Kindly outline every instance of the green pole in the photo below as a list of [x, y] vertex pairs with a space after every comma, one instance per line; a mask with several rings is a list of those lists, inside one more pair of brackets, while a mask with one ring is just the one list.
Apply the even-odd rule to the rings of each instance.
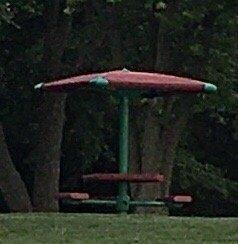
[[[128, 173], [128, 162], [129, 148], [128, 149], [129, 142], [128, 144], [129, 136], [129, 100], [128, 96], [122, 93], [121, 95], [120, 93], [119, 112], [119, 173], [126, 174]], [[129, 205], [130, 199], [128, 195], [128, 183], [126, 182], [120, 182], [119, 185], [117, 201], [117, 210], [121, 213], [127, 212], [129, 209]]]

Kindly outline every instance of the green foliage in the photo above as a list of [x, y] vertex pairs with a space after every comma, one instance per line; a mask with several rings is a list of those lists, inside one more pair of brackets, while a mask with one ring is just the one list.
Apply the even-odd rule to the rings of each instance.
[[4, 3], [6, 4], [1, 3], [0, 6], [0, 25], [3, 22], [7, 22], [9, 24], [13, 23], [12, 20], [14, 16], [13, 12], [11, 11], [10, 4], [9, 2]]
[[115, 4], [121, 2], [123, 0], [106, 0], [107, 3], [111, 3]]
[[81, 3], [86, 2], [86, 0], [67, 0], [66, 7], [63, 11], [64, 13], [68, 15], [72, 15], [79, 7]]
[[66, 125], [65, 144], [64, 150], [65, 152], [65, 159], [64, 161], [66, 165], [62, 166], [66, 169], [65, 176], [69, 172], [73, 172], [67, 167], [68, 161], [72, 161], [69, 167], [72, 167], [72, 163], [79, 167], [80, 164], [80, 171], [90, 172], [92, 168], [92, 164], [98, 161], [99, 157], [103, 157], [106, 162], [114, 162], [115, 158], [107, 142], [115, 136], [116, 131], [113, 131], [112, 127], [113, 117], [109, 122], [108, 119], [112, 115], [107, 112], [113, 110], [110, 97], [106, 97], [102, 94], [93, 92], [88, 92], [75, 93], [68, 101], [67, 115], [68, 120]]
[[204, 164], [197, 162], [194, 157], [183, 150], [179, 150], [177, 156], [175, 163], [174, 170], [173, 179], [172, 190], [175, 194], [181, 192], [181, 193], [185, 192], [189, 194], [193, 197], [194, 201], [193, 205], [189, 209], [189, 213], [193, 215], [212, 216], [228, 216], [232, 214], [238, 215], [237, 208], [238, 200], [238, 183], [225, 178], [224, 173], [220, 169], [208, 164]]

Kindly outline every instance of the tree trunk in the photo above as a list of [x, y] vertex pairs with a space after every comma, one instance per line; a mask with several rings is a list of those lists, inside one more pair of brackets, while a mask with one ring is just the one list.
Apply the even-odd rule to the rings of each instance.
[[33, 202], [35, 211], [58, 211], [58, 203], [55, 198], [55, 194], [58, 193], [59, 187], [60, 163], [62, 133], [64, 122], [64, 116], [65, 96], [58, 96], [58, 94], [48, 94], [41, 99], [42, 104], [39, 110], [39, 114], [44, 115], [44, 118], [41, 118], [39, 127], [41, 131], [39, 133], [39, 140], [40, 142], [32, 152], [30, 157], [31, 162], [35, 167], [35, 173], [33, 191]]
[[[161, 161], [161, 174], [163, 174], [165, 178], [165, 182], [161, 186], [161, 194], [160, 192], [162, 198], [169, 196], [174, 159], [176, 153], [176, 149], [181, 138], [181, 135], [186, 125], [189, 116], [192, 110], [192, 104], [194, 96], [190, 97], [185, 96], [175, 99], [169, 98], [165, 99], [164, 104], [164, 119], [160, 134]], [[175, 100], [176, 102], [176, 109], [175, 106]]]
[[32, 207], [28, 193], [24, 183], [21, 178], [20, 175], [15, 168], [10, 156], [9, 153], [5, 139], [3, 129], [1, 123], [0, 126], [0, 189], [6, 203], [10, 210], [10, 211], [15, 212], [28, 212], [32, 211]]
[[[131, 167], [130, 171], [133, 173], [150, 173], [159, 172], [159, 154], [158, 150], [159, 136], [159, 124], [156, 112], [157, 105], [155, 100], [148, 100], [143, 106], [139, 105], [133, 108], [130, 130], [131, 145], [130, 152], [130, 159]], [[132, 183], [131, 186], [131, 195], [133, 199], [149, 200], [149, 199], [153, 200], [157, 197], [158, 193], [158, 183], [150, 183], [142, 184]]]
[[[131, 103], [131, 107], [129, 125], [130, 123], [129, 132], [130, 149], [129, 158], [129, 171], [136, 174], [141, 172], [141, 167], [143, 151], [142, 138], [145, 130], [143, 118], [145, 117], [145, 111], [143, 107], [142, 106], [140, 101], [133, 101], [133, 103]], [[136, 199], [140, 198], [141, 192], [141, 184], [133, 183], [130, 184], [131, 196], [132, 198]]]
[[[55, 197], [59, 190], [60, 163], [61, 149], [62, 133], [65, 119], [64, 116], [64, 111], [66, 99], [66, 94], [55, 94], [48, 93], [44, 94], [40, 94], [37, 113], [39, 121], [39, 132], [38, 143], [31, 152], [27, 160], [35, 169], [33, 192], [32, 194], [34, 210], [47, 212], [58, 211], [58, 201]], [[45, 75], [45, 79], [54, 79], [60, 74], [61, 64], [61, 58], [65, 48], [70, 31], [71, 21], [70, 17], [65, 14], [63, 10], [66, 6], [65, 1], [57, 1], [55, 0], [45, 4], [44, 19], [45, 17], [46, 28], [44, 34], [44, 47], [43, 64]]]
[[[158, 144], [159, 146], [159, 119], [156, 112], [158, 108], [156, 100], [146, 100], [146, 104], [141, 105], [141, 103], [133, 107], [130, 131], [131, 148], [130, 149], [130, 166], [131, 164], [130, 173], [160, 173], [160, 154]], [[158, 197], [160, 197], [159, 190], [161, 186], [157, 183], [130, 183], [131, 195], [132, 198], [138, 200], [154, 200]], [[152, 213], [158, 211], [158, 207], [137, 207], [135, 212], [141, 213], [148, 212]]]
[[[135, 140], [133, 144], [132, 152], [135, 152], [135, 148], [140, 147], [141, 152], [141, 157], [139, 161], [137, 156], [135, 156], [135, 153], [131, 153], [132, 172], [140, 173], [151, 172], [163, 174], [167, 180], [162, 184], [151, 184], [131, 186], [131, 195], [137, 199], [149, 199], [162, 198], [169, 195], [169, 190], [171, 179], [173, 164], [177, 146], [181, 137], [182, 132], [186, 123], [191, 106], [191, 98], [182, 97], [182, 98], [167, 97], [162, 99], [155, 99], [149, 102], [146, 108], [146, 116], [135, 115], [137, 120], [143, 120], [144, 122], [143, 128], [137, 129], [137, 133], [141, 133], [140, 139]], [[167, 35], [171, 31], [169, 26], [166, 25], [166, 21], [160, 20], [159, 27], [157, 53], [155, 63], [155, 70], [157, 71], [180, 74], [182, 68], [177, 66], [173, 59], [174, 54], [173, 45]], [[171, 3], [167, 9], [164, 17], [172, 18], [174, 12], [176, 9], [175, 2]], [[138, 211], [143, 212], [148, 211], [144, 208], [139, 208]], [[158, 111], [162, 109], [162, 113], [158, 117]], [[132, 128], [134, 135], [135, 128]]]

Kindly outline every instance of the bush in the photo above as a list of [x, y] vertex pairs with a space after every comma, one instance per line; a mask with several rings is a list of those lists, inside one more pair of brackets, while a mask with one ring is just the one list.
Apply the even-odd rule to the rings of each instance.
[[171, 192], [175, 194], [182, 193], [190, 194], [193, 198], [194, 202], [185, 207], [180, 211], [173, 212], [173, 214], [185, 214], [203, 216], [238, 216], [238, 183], [225, 178], [221, 170], [211, 165], [201, 163], [196, 161], [194, 157], [181, 148], [178, 152], [173, 171], [173, 180], [171, 190]]

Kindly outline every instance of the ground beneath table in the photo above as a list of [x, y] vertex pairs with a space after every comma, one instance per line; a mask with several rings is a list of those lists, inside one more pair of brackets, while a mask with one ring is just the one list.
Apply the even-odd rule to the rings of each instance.
[[238, 243], [238, 218], [192, 218], [170, 217], [163, 217], [156, 215], [116, 215], [94, 214], [6, 214], [0, 216], [0, 243], [124, 243], [215, 243]]

